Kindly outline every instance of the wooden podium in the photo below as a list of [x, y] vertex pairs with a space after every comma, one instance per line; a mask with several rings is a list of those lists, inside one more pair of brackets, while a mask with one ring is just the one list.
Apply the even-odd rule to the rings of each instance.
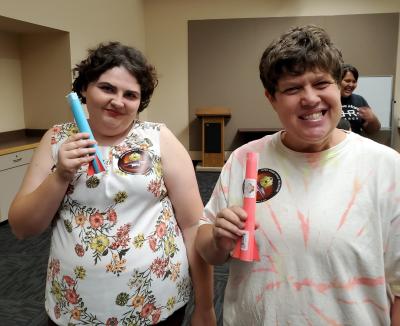
[[224, 119], [230, 117], [231, 115], [230, 109], [221, 107], [209, 107], [207, 108], [200, 108], [196, 110], [196, 116], [202, 120], [202, 167], [222, 167], [224, 164]]

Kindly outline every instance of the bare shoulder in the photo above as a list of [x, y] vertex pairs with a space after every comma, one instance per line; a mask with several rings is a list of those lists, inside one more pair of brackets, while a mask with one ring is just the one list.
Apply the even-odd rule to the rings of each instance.
[[40, 151], [50, 152], [51, 154], [51, 148], [52, 140], [54, 133], [53, 129], [51, 128], [47, 130], [41, 139], [40, 143], [37, 149], [38, 153]]
[[164, 175], [170, 183], [178, 181], [175, 179], [178, 175], [180, 180], [182, 180], [186, 176], [192, 177], [193, 165], [189, 154], [181, 142], [177, 138], [166, 126], [162, 126], [160, 133], [160, 147], [162, 164], [163, 164]]
[[170, 130], [164, 125], [161, 130], [160, 137], [161, 157], [165, 184], [167, 188], [169, 197], [173, 205], [178, 223], [182, 230], [197, 224], [202, 212], [203, 207], [197, 184], [196, 178], [192, 161], [186, 149]]
[[166, 141], [178, 141], [178, 140], [174, 134], [172, 132], [165, 124], [161, 124], [160, 127], [160, 132], [161, 142]]
[[[160, 131], [160, 146], [162, 159], [170, 157], [176, 157], [176, 159], [183, 158], [189, 159], [189, 155], [185, 148], [182, 144], [172, 132], [164, 125], [162, 125]], [[178, 157], [175, 156], [178, 155]]]
[[31, 161], [22, 183], [21, 188], [19, 193], [21, 194], [28, 193], [32, 191], [42, 183], [45, 178], [49, 175], [54, 164], [54, 161], [52, 157], [51, 142], [52, 142], [53, 130], [49, 129], [44, 135], [41, 140], [38, 147], [35, 150]]

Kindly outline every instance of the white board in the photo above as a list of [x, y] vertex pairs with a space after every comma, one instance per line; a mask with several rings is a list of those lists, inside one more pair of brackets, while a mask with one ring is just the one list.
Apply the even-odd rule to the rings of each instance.
[[369, 105], [377, 116], [381, 123], [381, 129], [391, 129], [392, 108], [393, 98], [392, 90], [393, 84], [393, 76], [360, 76], [358, 80], [358, 85], [354, 92], [355, 94], [359, 94], [365, 98]]

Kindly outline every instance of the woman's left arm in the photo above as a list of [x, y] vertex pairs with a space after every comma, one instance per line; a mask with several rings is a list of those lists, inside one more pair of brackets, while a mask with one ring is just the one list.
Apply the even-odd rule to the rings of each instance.
[[381, 126], [380, 122], [379, 120], [370, 107], [360, 107], [359, 110], [359, 114], [361, 118], [365, 121], [363, 125], [363, 130], [368, 134], [372, 134], [380, 130]]
[[203, 212], [203, 206], [199, 192], [191, 158], [183, 146], [171, 132], [170, 130], [163, 126], [161, 130], [160, 138], [161, 156], [165, 183], [167, 188], [168, 194], [173, 206], [177, 221], [182, 232], [187, 252], [190, 270], [194, 291], [195, 306], [191, 321], [193, 326], [210, 325], [216, 325], [216, 320], [213, 302], [213, 268], [204, 261], [196, 250], [194, 244], [199, 223], [201, 217]]
[[395, 296], [394, 301], [391, 308], [391, 326], [400, 326], [400, 298]]

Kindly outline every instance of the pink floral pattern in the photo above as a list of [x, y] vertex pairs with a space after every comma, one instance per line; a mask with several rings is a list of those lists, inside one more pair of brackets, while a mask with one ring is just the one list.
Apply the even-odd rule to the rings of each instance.
[[[54, 317], [58, 319], [69, 320], [69, 325], [152, 325], [160, 321], [167, 311], [174, 312], [176, 306], [188, 301], [191, 291], [190, 278], [182, 276], [182, 262], [178, 259], [180, 250], [178, 243], [182, 236], [174, 215], [173, 209], [164, 183], [161, 159], [150, 138], [139, 137], [134, 131], [119, 145], [110, 147], [109, 154], [104, 157], [104, 164], [106, 168], [104, 175], [86, 175], [87, 167], [81, 167], [68, 188], [58, 215], [65, 231], [75, 242], [71, 249], [77, 260], [82, 261], [82, 265], [76, 265], [72, 274], [63, 270], [63, 261], [61, 257], [50, 257], [48, 268], [48, 288], [55, 304], [52, 308]], [[118, 168], [115, 163], [123, 154], [133, 149], [146, 151], [151, 160], [151, 168], [145, 172], [146, 182], [145, 189], [162, 208], [154, 218], [151, 229], [144, 231], [135, 229], [135, 220], [120, 216], [120, 209], [132, 200], [129, 193], [122, 188], [114, 193], [110, 202], [103, 208], [80, 201], [75, 192], [84, 185], [88, 192], [95, 192], [102, 187], [104, 176], [109, 173], [128, 178], [128, 174]], [[86, 272], [95, 266], [99, 266], [105, 274], [118, 278], [121, 274], [130, 273], [130, 278], [127, 277], [126, 291], [118, 293], [110, 300], [110, 305], [127, 308], [122, 316], [112, 315], [100, 318], [89, 309], [85, 301], [86, 293], [81, 293], [80, 289], [89, 276]], [[154, 290], [154, 280], [168, 280], [175, 285], [177, 295], [171, 296], [163, 302], [157, 299]], [[73, 122], [54, 127], [52, 144], [56, 146], [78, 130]], [[129, 260], [131, 251], [152, 252], [152, 262], [145, 268], [131, 269], [136, 265]], [[136, 122], [135, 128], [159, 130], [161, 125]]]
[[139, 315], [133, 311], [123, 319], [124, 324], [129, 324], [150, 325], [158, 321], [162, 309], [172, 310], [175, 305], [180, 302], [186, 302], [189, 298], [191, 291], [191, 286], [190, 281], [184, 279], [177, 284], [179, 291], [178, 297], [169, 298], [167, 302], [162, 306], [156, 306], [154, 297], [151, 290], [152, 281], [155, 279], [169, 279], [175, 282], [179, 278], [181, 262], [174, 263], [172, 259], [178, 250], [174, 239], [177, 234], [176, 224], [172, 218], [173, 211], [169, 201], [163, 203], [163, 209], [157, 221], [155, 230], [146, 237], [139, 232], [134, 239], [134, 246], [138, 249], [143, 248], [146, 242], [152, 251], [156, 252], [160, 255], [155, 258], [150, 266], [144, 271], [135, 270], [130, 280], [129, 287], [133, 290], [128, 293], [124, 292], [119, 294], [116, 299], [117, 304], [128, 307], [132, 305], [137, 308], [141, 307], [141, 311]]

